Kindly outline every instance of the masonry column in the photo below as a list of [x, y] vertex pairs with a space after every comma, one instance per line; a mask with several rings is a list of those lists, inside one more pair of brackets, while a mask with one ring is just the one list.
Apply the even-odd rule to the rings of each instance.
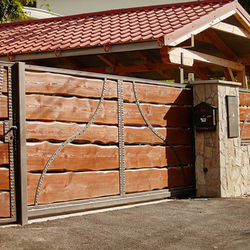
[[[196, 81], [191, 83], [193, 86], [194, 106], [204, 102], [212, 105], [217, 106], [217, 123], [215, 131], [209, 131], [201, 132], [195, 131], [195, 146], [196, 150], [195, 154], [196, 156], [195, 163], [197, 197], [227, 197], [228, 191], [228, 169], [230, 158], [235, 156], [228, 154], [228, 153], [235, 143], [239, 144], [239, 134], [233, 138], [229, 138], [228, 133], [228, 129], [226, 96], [236, 96], [238, 101], [239, 94], [239, 90], [238, 88], [241, 84], [237, 82], [232, 82], [217, 80], [211, 80], [207, 81]], [[237, 110], [239, 106], [237, 103]], [[239, 127], [239, 120], [238, 125]]]

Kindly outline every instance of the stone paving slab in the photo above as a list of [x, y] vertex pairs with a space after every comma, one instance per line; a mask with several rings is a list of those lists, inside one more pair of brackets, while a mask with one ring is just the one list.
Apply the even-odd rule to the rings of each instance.
[[201, 249], [250, 250], [250, 198], [243, 198], [241, 199], [201, 199], [169, 200], [117, 210], [105, 210], [99, 213], [84, 213], [79, 216], [34, 223], [22, 227], [18, 226], [6, 227], [0, 226], [0, 250], [28, 250], [69, 249], [73, 250], [94, 249], [102, 249], [106, 250], [115, 249], [141, 249], [145, 250], [150, 249], [192, 250]]

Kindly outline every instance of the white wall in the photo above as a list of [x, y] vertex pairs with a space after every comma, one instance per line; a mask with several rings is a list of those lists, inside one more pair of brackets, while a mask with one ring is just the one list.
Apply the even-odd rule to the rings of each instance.
[[125, 0], [121, 1], [117, 0], [37, 0], [37, 9], [43, 4], [45, 5], [41, 7], [43, 9], [47, 9], [46, 4], [49, 4], [49, 9], [53, 12], [63, 15], [69, 15], [96, 12], [105, 10], [118, 9], [135, 7], [146, 6], [159, 5], [180, 2], [186, 2], [189, 0]]

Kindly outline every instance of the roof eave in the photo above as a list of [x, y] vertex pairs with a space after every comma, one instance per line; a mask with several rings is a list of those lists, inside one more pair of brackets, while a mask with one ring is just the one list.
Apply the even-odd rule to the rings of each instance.
[[189, 24], [184, 26], [184, 27], [177, 30], [173, 33], [169, 34], [164, 37], [164, 45], [167, 46], [176, 46], [181, 43], [191, 38], [192, 35], [196, 35], [223, 20], [237, 13], [237, 7], [239, 6], [244, 10], [238, 3], [239, 2], [234, 1], [216, 10]]
[[[79, 48], [75, 49], [62, 50], [61, 49], [59, 58], [66, 57], [70, 57], [88, 55], [92, 55], [108, 53], [115, 53], [131, 51], [135, 51], [153, 49], [160, 49], [159, 44], [157, 40], [152, 40], [150, 41], [138, 42], [122, 44], [118, 44], [110, 45], [109, 50], [110, 51], [105, 51], [103, 47], [104, 46]], [[12, 59], [14, 60], [12, 61], [21, 61], [36, 60], [41, 59], [58, 58], [57, 52], [56, 54], [55, 51], [45, 51], [43, 52], [39, 52], [23, 54], [14, 54]], [[8, 57], [6, 55], [2, 55], [1, 57], [0, 55], [0, 61], [9, 61]]]

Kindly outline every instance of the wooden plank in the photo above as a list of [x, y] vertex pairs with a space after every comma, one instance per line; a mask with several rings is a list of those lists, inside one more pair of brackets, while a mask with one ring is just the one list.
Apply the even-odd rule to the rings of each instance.
[[[188, 105], [192, 105], [192, 91], [184, 89], [175, 88], [160, 86], [149, 85], [143, 84], [136, 84], [136, 88], [138, 96], [140, 102], [151, 103], [167, 104]], [[135, 102], [135, 100], [133, 88], [132, 83], [124, 82], [124, 99], [127, 101], [131, 102]]]
[[[84, 128], [84, 124], [69, 123], [55, 122], [26, 122], [26, 132], [27, 140], [44, 141], [52, 141], [57, 142], [64, 141], [80, 131]], [[118, 129], [116, 126], [96, 125], [92, 125], [78, 138], [74, 142], [96, 143], [107, 144], [111, 144], [118, 143]], [[164, 144], [164, 142], [156, 136], [146, 127], [127, 127], [125, 126], [124, 130], [125, 144]], [[187, 129], [179, 128], [155, 128], [158, 132], [164, 136], [173, 144], [177, 144], [188, 145], [192, 144], [192, 139], [191, 130]]]
[[[92, 170], [96, 171], [101, 170], [113, 170], [119, 168], [118, 155], [118, 150], [117, 146], [112, 146], [106, 147], [94, 145], [81, 145], [69, 144], [59, 153], [50, 166], [49, 171], [81, 171]], [[42, 171], [44, 168], [47, 162], [52, 155], [59, 146], [61, 144], [54, 144], [46, 142], [41, 143], [27, 143], [27, 171], [33, 172]]]
[[[146, 191], [159, 190], [164, 188], [177, 187], [185, 186], [182, 170], [180, 167], [170, 167], [172, 168], [154, 169], [156, 168], [150, 169], [130, 170], [126, 170], [125, 174], [126, 186], [126, 193], [133, 193]], [[190, 166], [185, 166], [184, 169], [186, 176], [187, 181], [187, 185], [194, 185], [194, 167]]]
[[242, 106], [250, 106], [250, 93], [239, 92], [239, 105]]
[[[26, 95], [26, 118], [29, 120], [41, 120], [60, 121], [83, 122], [88, 122], [93, 115], [97, 107], [99, 100], [72, 98], [65, 98], [56, 96], [34, 95]], [[190, 127], [191, 121], [191, 107], [186, 107], [162, 105], [141, 104], [142, 109], [147, 117], [150, 123], [155, 126], [171, 126]], [[102, 106], [95, 120], [95, 123], [104, 124], [117, 124], [117, 101], [104, 101]], [[136, 104], [130, 103], [124, 103], [124, 121], [125, 125], [146, 125], [140, 113]]]
[[165, 167], [164, 169], [153, 169], [133, 170], [125, 170], [126, 193], [131, 193], [147, 191], [155, 190], [159, 190], [164, 188], [168, 186], [168, 171]]
[[3, 138], [4, 136], [4, 132], [3, 121], [0, 121], [0, 138]]
[[[168, 187], [178, 187], [185, 186], [185, 183], [182, 170], [180, 167], [170, 167], [172, 168], [168, 168]], [[194, 185], [195, 183], [194, 176], [194, 167], [192, 166], [185, 166], [184, 169], [185, 174], [187, 183], [187, 185]]]
[[[147, 146], [125, 146], [125, 165], [126, 169], [150, 168], [155, 167], [159, 167], [172, 166], [179, 165], [179, 161], [173, 151], [170, 147], [156, 146], [151, 146], [145, 145]], [[193, 163], [192, 154], [192, 146], [176, 146], [175, 148], [181, 159], [184, 165], [191, 164]]]
[[[141, 104], [141, 107], [145, 115], [149, 121], [153, 126], [159, 126], [186, 127], [190, 127], [191, 123], [191, 107], [180, 107], [176, 106], [158, 105]], [[130, 104], [126, 103], [124, 106], [124, 121], [125, 125], [146, 125], [139, 111], [137, 106], [134, 104]]]
[[2, 92], [2, 93], [6, 94], [7, 92], [7, 70], [4, 69], [3, 85]]
[[[80, 199], [85, 199], [106, 196], [119, 195], [119, 171], [107, 171], [105, 172], [82, 172], [74, 173], [60, 173], [46, 174], [41, 189], [39, 199], [39, 204], [49, 203], [63, 201], [70, 201]], [[37, 186], [40, 176], [40, 174], [35, 174], [27, 173], [28, 199], [28, 205], [34, 205], [35, 194]]]
[[8, 143], [1, 143], [0, 141], [0, 165], [4, 165], [9, 164], [9, 156]]
[[[166, 144], [162, 140], [155, 135], [154, 135], [152, 131], [146, 127], [126, 127], [125, 125], [124, 131], [125, 143], [128, 144], [140, 144], [159, 145]], [[187, 129], [179, 128], [155, 128], [157, 132], [158, 132], [168, 139], [172, 144], [177, 145], [191, 145], [192, 143], [192, 137], [191, 130]]]
[[237, 56], [234, 53], [223, 41], [212, 29], [206, 29], [206, 30], [202, 32], [207, 36], [212, 43], [213, 44], [225, 55], [227, 59], [236, 61], [237, 60]]
[[237, 82], [240, 82], [241, 84], [241, 88], [247, 88], [247, 83], [246, 76], [245, 67], [244, 70], [240, 71], [237, 71]]
[[220, 22], [212, 26], [211, 27], [211, 28], [234, 35], [248, 39], [250, 39], [250, 33], [246, 30], [237, 26], [230, 24], [222, 22]]
[[197, 67], [192, 67], [192, 71], [202, 80], [209, 80], [209, 77], [203, 72], [201, 68]]
[[0, 168], [0, 188], [1, 192], [3, 190], [7, 191], [5, 190], [9, 190], [9, 169], [7, 168]]
[[[250, 107], [241, 107], [239, 108], [240, 110], [240, 121], [244, 121], [249, 113], [250, 113]], [[250, 116], [248, 120], [249, 122], [250, 120]]]
[[[243, 130], [242, 139], [245, 140], [249, 140], [250, 138], [250, 123], [246, 123]], [[243, 122], [241, 122], [240, 125], [240, 131], [241, 131], [243, 124]]]
[[6, 119], [8, 117], [7, 102], [7, 97], [3, 95], [1, 96], [0, 105], [0, 119]]
[[[74, 97], [72, 98], [68, 98], [55, 96], [35, 95], [26, 95], [26, 118], [32, 120], [53, 120], [64, 121], [87, 122], [90, 120], [94, 113], [100, 100], [86, 99], [82, 99]], [[96, 118], [94, 122], [101, 123], [106, 123], [117, 124], [117, 101], [104, 101], [99, 113]]]
[[[196, 61], [197, 61], [220, 66], [230, 68], [236, 71], [244, 71], [245, 67], [245, 66], [233, 61], [210, 55], [198, 52], [180, 48], [173, 48], [169, 50], [169, 59], [171, 63], [180, 64], [182, 64], [188, 66], [193, 66], [195, 60]], [[182, 58], [181, 56], [182, 53]]]
[[[93, 171], [106, 170], [114, 170], [119, 168], [118, 157], [118, 150], [117, 146], [101, 146], [86, 144], [88, 145], [81, 145], [69, 144], [60, 152], [49, 167], [49, 171], [85, 171], [89, 170]], [[129, 169], [134, 168], [146, 168], [155, 167], [174, 166], [179, 164], [178, 160], [173, 152], [171, 148], [163, 146], [125, 146], [125, 167]], [[59, 146], [59, 144], [44, 142], [42, 143], [27, 143], [27, 170], [30, 172], [41, 172], [49, 159]], [[192, 164], [192, 146], [177, 146], [175, 147], [181, 158], [184, 164]]]
[[[25, 89], [26, 93], [30, 94], [34, 93], [49, 94], [53, 94], [84, 97], [92, 97], [97, 98], [101, 96], [103, 84], [103, 79], [92, 79], [76, 77], [66, 75], [47, 73], [37, 73], [25, 71]], [[105, 98], [113, 98], [117, 97], [117, 91], [116, 82], [108, 80], [106, 87]]]
[[[26, 93], [33, 94], [31, 93], [52, 94], [60, 94], [72, 96], [89, 97], [100, 98], [103, 84], [103, 80], [80, 78], [75, 77], [56, 74], [46, 73], [40, 73], [26, 72]], [[192, 104], [192, 94], [190, 90], [183, 90], [176, 88], [165, 87], [161, 86], [157, 86], [146, 84], [136, 84], [138, 91], [139, 98], [142, 102], [157, 103], [167, 104], [168, 103], [173, 103], [177, 104], [184, 105]], [[117, 97], [117, 91], [116, 82], [112, 81], [108, 81], [107, 84], [105, 98], [110, 99]], [[126, 101], [133, 102], [135, 101], [134, 95], [131, 83], [124, 82], [124, 98]]]
[[8, 192], [1, 192], [0, 190], [0, 218], [9, 218], [10, 216], [10, 193]]
[[[26, 136], [27, 140], [44, 141], [53, 141], [57, 142], [64, 141], [80, 131], [85, 127], [85, 124], [70, 123], [54, 122], [26, 122]], [[109, 144], [113, 144], [118, 142], [118, 130], [117, 126], [95, 125], [91, 125], [81, 136], [77, 138], [74, 142], [81, 142]]]

